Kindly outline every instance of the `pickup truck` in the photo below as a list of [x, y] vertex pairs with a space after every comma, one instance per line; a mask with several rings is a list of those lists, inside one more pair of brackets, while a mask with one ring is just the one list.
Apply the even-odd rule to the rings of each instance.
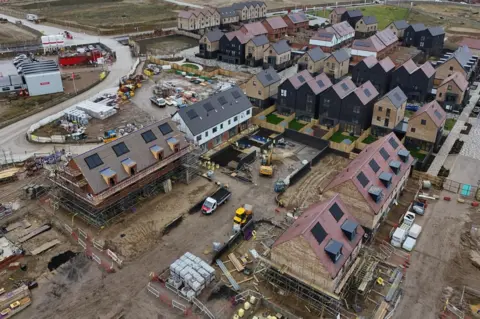
[[404, 217], [403, 222], [394, 232], [391, 239], [391, 245], [395, 247], [401, 247], [403, 242], [407, 237], [410, 229], [414, 223], [415, 219], [415, 214], [411, 212], [407, 212]]
[[165, 99], [161, 98], [153, 97], [150, 98], [151, 103], [157, 106], [162, 107], [162, 108], [166, 106], [166, 102]]
[[206, 198], [202, 206], [201, 210], [203, 214], [208, 215], [212, 214], [218, 207], [230, 198], [231, 194], [231, 192], [227, 189], [223, 187], [220, 187], [216, 192], [209, 197]]

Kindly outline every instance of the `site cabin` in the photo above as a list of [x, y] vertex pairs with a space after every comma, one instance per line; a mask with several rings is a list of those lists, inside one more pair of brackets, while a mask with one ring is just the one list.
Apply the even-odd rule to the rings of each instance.
[[271, 259], [276, 268], [315, 289], [328, 295], [336, 295], [341, 289], [340, 282], [354, 263], [362, 246], [364, 231], [340, 197], [337, 195], [323, 202], [316, 203], [307, 208], [302, 214], [275, 242], [271, 250]]

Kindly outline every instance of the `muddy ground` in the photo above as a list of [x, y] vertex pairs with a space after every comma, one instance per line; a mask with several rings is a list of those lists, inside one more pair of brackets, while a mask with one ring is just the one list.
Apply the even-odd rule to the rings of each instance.
[[148, 39], [135, 41], [140, 45], [140, 53], [144, 54], [148, 53], [156, 55], [166, 55], [173, 54], [186, 49], [194, 47], [198, 45], [198, 40], [189, 37], [183, 36], [167, 36], [167, 37]]
[[29, 41], [37, 39], [37, 36], [19, 27], [12, 23], [2, 23], [0, 26], [0, 44], [4, 45], [4, 44], [21, 42], [22, 41]]

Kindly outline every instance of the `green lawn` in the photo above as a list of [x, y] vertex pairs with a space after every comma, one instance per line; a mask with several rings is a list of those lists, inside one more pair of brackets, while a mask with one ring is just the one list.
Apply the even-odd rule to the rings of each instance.
[[[389, 24], [394, 21], [398, 20], [402, 20], [406, 19], [408, 12], [408, 8], [403, 8], [391, 6], [369, 6], [360, 8], [364, 16], [376, 16], [378, 23], [378, 29], [381, 30], [385, 28]], [[316, 11], [316, 15], [320, 17], [328, 18], [331, 11], [327, 10]], [[354, 8], [358, 10], [358, 7]]]
[[456, 122], [456, 119], [452, 118], [447, 118], [444, 127], [445, 130], [451, 131]]
[[377, 139], [377, 138], [371, 135], [369, 135], [361, 142], [365, 144], [370, 144], [376, 141]]
[[411, 118], [414, 114], [416, 112], [409, 110], [405, 110], [404, 117]]
[[335, 143], [340, 143], [344, 141], [342, 140], [348, 139], [353, 142], [358, 138], [348, 135], [343, 135], [341, 131], [338, 131], [334, 133], [330, 139], [330, 141], [337, 142]]
[[426, 154], [422, 153], [419, 152], [421, 151], [414, 148], [410, 148], [408, 149], [413, 157], [418, 159], [419, 161], [423, 161], [423, 160], [426, 156]]
[[304, 124], [303, 124], [294, 119], [288, 124], [288, 128], [291, 129], [298, 131], [304, 127], [306, 125]]
[[276, 125], [280, 123], [284, 120], [283, 118], [279, 117], [273, 113], [271, 113], [266, 116], [266, 118], [267, 122], [272, 124]]
[[197, 65], [188, 63], [184, 63], [186, 64], [182, 64], [182, 66], [193, 69], [198, 70], [199, 68]]

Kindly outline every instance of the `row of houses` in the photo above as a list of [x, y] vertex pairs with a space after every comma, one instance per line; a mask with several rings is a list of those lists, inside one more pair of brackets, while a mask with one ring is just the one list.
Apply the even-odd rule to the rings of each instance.
[[321, 48], [324, 52], [332, 52], [346, 46], [350, 45], [353, 41], [355, 37], [355, 31], [346, 20], [340, 23], [332, 24], [331, 26], [324, 29], [319, 29], [312, 37], [309, 41], [310, 46], [317, 46]]
[[243, 21], [247, 21], [259, 19], [266, 17], [267, 11], [267, 7], [265, 3], [261, 1], [249, 1], [236, 3], [231, 6], [218, 8], [206, 7], [202, 9], [198, 9], [184, 10], [180, 11], [177, 17], [177, 26], [179, 30], [194, 31], [232, 24]]

